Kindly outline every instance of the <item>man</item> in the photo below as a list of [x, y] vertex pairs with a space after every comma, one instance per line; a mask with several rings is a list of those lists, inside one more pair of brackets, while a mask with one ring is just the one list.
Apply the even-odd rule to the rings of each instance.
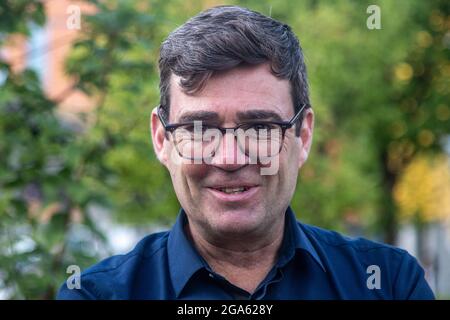
[[330, 231], [298, 223], [289, 205], [295, 190], [298, 172], [307, 159], [312, 141], [314, 114], [309, 104], [306, 70], [300, 45], [289, 26], [250, 10], [234, 6], [220, 6], [202, 12], [171, 33], [162, 46], [160, 54], [160, 104], [151, 114], [151, 129], [154, 149], [159, 161], [169, 170], [175, 191], [182, 208], [172, 230], [147, 236], [128, 254], [109, 258], [87, 270], [81, 275], [81, 289], [70, 290], [63, 284], [58, 297], [62, 299], [434, 299], [433, 294], [424, 278], [424, 272], [415, 259], [404, 250], [362, 239], [351, 239]]

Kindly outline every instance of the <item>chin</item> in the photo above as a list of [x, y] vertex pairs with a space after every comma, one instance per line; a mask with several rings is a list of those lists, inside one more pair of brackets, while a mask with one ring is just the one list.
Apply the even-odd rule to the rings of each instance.
[[216, 213], [216, 214], [213, 218], [212, 224], [213, 228], [219, 232], [224, 233], [237, 234], [250, 233], [260, 228], [263, 221], [262, 217], [264, 213], [253, 210], [245, 209], [238, 210], [212, 211]]

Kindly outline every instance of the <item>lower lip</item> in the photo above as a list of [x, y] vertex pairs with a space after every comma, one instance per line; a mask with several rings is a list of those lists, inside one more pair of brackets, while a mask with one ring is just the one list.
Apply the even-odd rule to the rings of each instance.
[[230, 194], [222, 192], [216, 189], [211, 188], [207, 188], [218, 200], [226, 202], [235, 202], [244, 201], [249, 199], [253, 197], [257, 192], [259, 188], [257, 187], [252, 187], [247, 190], [243, 192], [237, 193], [232, 193]]

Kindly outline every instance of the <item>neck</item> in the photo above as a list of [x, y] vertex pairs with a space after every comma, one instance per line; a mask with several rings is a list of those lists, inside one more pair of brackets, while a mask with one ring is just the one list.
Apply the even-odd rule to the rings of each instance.
[[186, 225], [186, 230], [194, 245], [200, 254], [214, 271], [223, 276], [231, 283], [251, 293], [256, 289], [259, 284], [268, 274], [276, 262], [278, 251], [282, 243], [284, 232], [285, 218], [284, 217], [278, 223], [272, 226], [271, 230], [260, 236], [238, 235], [212, 238], [204, 235], [191, 224]]

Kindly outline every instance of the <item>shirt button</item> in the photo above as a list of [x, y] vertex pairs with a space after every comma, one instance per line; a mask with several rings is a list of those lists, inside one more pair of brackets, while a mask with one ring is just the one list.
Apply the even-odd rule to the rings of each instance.
[[209, 273], [209, 277], [212, 278], [214, 278], [214, 275], [211, 273]]

